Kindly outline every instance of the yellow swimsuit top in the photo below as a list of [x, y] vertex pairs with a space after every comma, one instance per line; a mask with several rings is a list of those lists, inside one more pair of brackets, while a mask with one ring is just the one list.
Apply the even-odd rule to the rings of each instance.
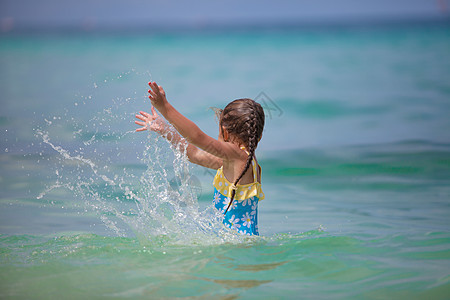
[[[252, 160], [253, 178], [253, 182], [248, 184], [241, 185], [241, 184], [236, 185], [236, 191], [234, 199], [237, 200], [244, 200], [255, 196], [259, 198], [259, 200], [263, 200], [265, 197], [260, 184], [257, 179], [257, 166], [261, 170], [259, 164], [256, 166], [254, 158]], [[227, 197], [231, 197], [233, 183], [230, 183], [226, 178], [223, 173], [223, 166], [218, 169], [213, 181], [213, 185], [218, 192]]]

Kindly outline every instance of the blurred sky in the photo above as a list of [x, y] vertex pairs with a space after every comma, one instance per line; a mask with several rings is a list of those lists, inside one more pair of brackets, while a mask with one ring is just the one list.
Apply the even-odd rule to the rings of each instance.
[[16, 29], [49, 28], [56, 28], [67, 27], [89, 30], [103, 28], [139, 27], [146, 26], [173, 27], [206, 27], [211, 25], [222, 26], [231, 26], [287, 24], [298, 23], [314, 24], [344, 22], [374, 22], [381, 21], [437, 19], [448, 18], [448, 8], [450, 0], [306, 0], [269, 0], [231, 0], [223, 1], [201, 0], [178, 1], [174, 0], [79, 0], [75, 1], [59, 0], [0, 0], [0, 10], [1, 28], [4, 32]]

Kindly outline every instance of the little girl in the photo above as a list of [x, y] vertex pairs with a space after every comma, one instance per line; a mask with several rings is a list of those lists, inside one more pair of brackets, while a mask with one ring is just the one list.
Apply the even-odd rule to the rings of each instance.
[[[224, 109], [219, 111], [219, 135], [217, 140], [206, 134], [196, 125], [176, 110], [167, 100], [163, 88], [154, 82], [149, 82], [149, 97], [152, 103], [151, 114], [142, 111], [136, 117], [141, 121], [135, 121], [140, 127], [136, 131], [151, 130], [157, 132], [183, 151], [186, 147], [186, 152], [189, 160], [194, 163], [205, 167], [217, 170], [213, 183], [214, 189], [213, 205], [224, 215], [223, 224], [241, 233], [249, 235], [259, 235], [257, 221], [257, 215], [258, 201], [265, 198], [261, 188], [261, 169], [256, 160], [255, 151], [262, 135], [265, 119], [264, 112], [261, 105], [250, 99], [237, 99], [228, 104]], [[172, 132], [156, 112], [155, 107], [173, 126], [177, 132]], [[184, 141], [180, 136], [185, 137]]]

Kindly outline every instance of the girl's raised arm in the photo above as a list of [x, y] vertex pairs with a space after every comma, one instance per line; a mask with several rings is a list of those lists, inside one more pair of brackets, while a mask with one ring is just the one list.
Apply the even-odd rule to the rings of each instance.
[[150, 89], [149, 91], [150, 95], [149, 97], [153, 105], [175, 128], [189, 143], [223, 160], [231, 160], [239, 158], [242, 156], [242, 151], [235, 145], [217, 140], [207, 135], [193, 122], [180, 113], [167, 101], [165, 93], [162, 87], [157, 85], [156, 82], [149, 82]]
[[193, 163], [213, 169], [218, 169], [223, 163], [221, 159], [202, 150], [191, 144], [188, 144], [174, 129], [170, 130], [170, 126], [157, 114], [154, 107], [152, 105], [151, 110], [152, 114], [141, 111], [139, 116], [137, 113], [136, 118], [140, 120], [134, 122], [141, 127], [135, 130], [138, 132], [149, 130], [159, 133], [161, 135], [170, 142], [173, 146], [178, 148], [182, 153], [186, 148], [186, 153], [189, 160]]

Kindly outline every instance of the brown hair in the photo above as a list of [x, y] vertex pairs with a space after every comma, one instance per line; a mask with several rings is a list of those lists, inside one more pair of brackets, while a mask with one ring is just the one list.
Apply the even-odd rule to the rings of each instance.
[[[258, 143], [262, 136], [265, 120], [264, 110], [260, 104], [249, 98], [244, 98], [242, 99], [238, 99], [231, 102], [222, 110], [220, 117], [219, 126], [223, 126], [230, 134], [237, 138], [243, 143], [249, 152], [247, 161], [241, 173], [232, 185], [235, 187], [243, 176], [247, 171], [253, 159]], [[232, 188], [231, 199], [225, 213], [227, 212], [233, 201], [235, 196], [236, 190]]]

